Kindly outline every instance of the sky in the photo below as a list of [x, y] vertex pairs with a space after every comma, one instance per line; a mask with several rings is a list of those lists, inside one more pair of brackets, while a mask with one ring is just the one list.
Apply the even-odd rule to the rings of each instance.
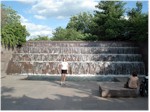
[[[17, 11], [17, 14], [20, 15], [22, 25], [25, 25], [27, 30], [30, 34], [30, 36], [26, 38], [28, 40], [33, 38], [37, 36], [37, 35], [46, 36], [52, 37], [52, 34], [58, 26], [59, 27], [65, 28], [67, 25], [71, 17], [82, 12], [86, 12], [93, 13], [95, 9], [96, 11], [95, 5], [97, 5], [100, 0], [1, 0], [1, 3], [5, 4], [8, 8], [10, 6], [13, 10]], [[136, 0], [131, 0], [129, 1], [125, 0], [123, 1], [127, 3], [125, 6], [125, 8], [129, 9], [137, 7], [136, 6]], [[141, 0], [143, 7], [142, 12], [144, 13], [148, 13], [148, 0]]]

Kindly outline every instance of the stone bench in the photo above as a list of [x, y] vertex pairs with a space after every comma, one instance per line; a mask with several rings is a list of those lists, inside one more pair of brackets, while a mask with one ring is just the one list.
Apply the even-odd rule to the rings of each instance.
[[100, 97], [108, 98], [111, 97], [137, 97], [138, 96], [137, 91], [137, 89], [134, 89], [124, 88], [124, 82], [103, 82], [101, 83], [100, 83], [99, 87]]

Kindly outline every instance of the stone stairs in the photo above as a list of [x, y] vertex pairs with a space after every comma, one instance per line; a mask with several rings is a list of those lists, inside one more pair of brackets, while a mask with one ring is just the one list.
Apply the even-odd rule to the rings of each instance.
[[16, 49], [16, 51], [13, 55], [11, 60], [9, 64], [8, 74], [19, 74], [30, 75], [51, 76], [55, 76], [60, 75], [60, 68], [58, 67], [63, 58], [65, 58], [68, 62], [70, 67], [69, 68], [68, 75], [71, 76], [102, 76], [107, 77], [105, 76], [120, 77], [128, 77], [133, 71], [137, 72], [139, 76], [144, 76], [145, 74], [145, 69], [141, 54], [140, 55], [139, 49], [134, 43], [128, 42], [103, 41], [96, 42], [74, 41], [29, 41], [21, 48], [20, 49]]

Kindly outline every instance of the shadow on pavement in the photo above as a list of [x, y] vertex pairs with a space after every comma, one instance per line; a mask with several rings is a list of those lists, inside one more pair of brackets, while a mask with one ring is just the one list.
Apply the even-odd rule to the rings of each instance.
[[[8, 88], [4, 86], [2, 87], [1, 104], [1, 109], [4, 110], [146, 110], [148, 109], [148, 105], [146, 104], [142, 104], [142, 101], [137, 103], [135, 103], [135, 98], [125, 99], [126, 98], [118, 99], [110, 99], [98, 98], [91, 94], [92, 95], [86, 96], [81, 96], [81, 97], [74, 94], [70, 96], [62, 95], [58, 93], [55, 94], [56, 98], [55, 99], [47, 98], [49, 97], [41, 98], [33, 98], [26, 95], [22, 95], [22, 97], [14, 97], [10, 95], [5, 94], [8, 93], [12, 93], [16, 90], [13, 88]], [[76, 88], [77, 89], [82, 89], [84, 90], [81, 91], [86, 92], [83, 88], [84, 88], [84, 85], [80, 87], [82, 88]], [[73, 83], [71, 86], [72, 88], [77, 87], [75, 86], [73, 87]], [[147, 100], [145, 99], [139, 99], [142, 100]], [[39, 93], [40, 95], [40, 91], [39, 89]]]

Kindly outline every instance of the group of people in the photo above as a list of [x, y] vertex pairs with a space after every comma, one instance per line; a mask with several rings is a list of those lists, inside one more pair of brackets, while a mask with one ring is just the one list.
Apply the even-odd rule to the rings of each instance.
[[[139, 79], [136, 72], [133, 72], [131, 76], [128, 78], [127, 83], [123, 86], [126, 88], [135, 89], [139, 89], [140, 88], [140, 84]], [[65, 57], [61, 63], [61, 67], [60, 65], [61, 69], [61, 78], [60, 85], [61, 85], [65, 84], [66, 76], [66, 75], [68, 72], [69, 65], [68, 62], [67, 63]]]

